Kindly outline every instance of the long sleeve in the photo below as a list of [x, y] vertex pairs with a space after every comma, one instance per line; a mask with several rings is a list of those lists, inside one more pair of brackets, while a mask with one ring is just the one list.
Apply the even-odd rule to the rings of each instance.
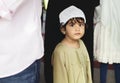
[[92, 83], [92, 79], [91, 70], [90, 58], [89, 57], [88, 52], [83, 42], [83, 50], [86, 60], [86, 69], [87, 79], [87, 83]]
[[65, 66], [64, 62], [65, 64], [65, 58], [63, 52], [56, 51], [56, 53], [55, 51], [52, 58], [53, 72], [53, 83], [68, 83], [68, 78], [67, 80], [68, 76], [67, 78], [67, 72]]
[[88, 56], [87, 58], [87, 69], [86, 67], [87, 71], [88, 81], [87, 83], [92, 83], [91, 70], [90, 61]]

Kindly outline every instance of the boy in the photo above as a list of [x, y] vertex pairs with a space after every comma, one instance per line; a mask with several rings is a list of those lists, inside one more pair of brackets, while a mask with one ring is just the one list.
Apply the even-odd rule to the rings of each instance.
[[63, 39], [56, 47], [53, 53], [52, 58], [52, 62], [51, 60], [53, 67], [53, 82], [56, 83], [92, 83], [91, 73], [90, 62], [87, 50], [83, 42], [80, 38], [82, 38], [84, 34], [85, 30], [86, 19], [84, 14], [82, 10], [72, 5], [72, 6], [69, 7], [63, 10], [59, 15], [59, 16], [61, 27], [60, 29], [63, 34], [65, 35]]

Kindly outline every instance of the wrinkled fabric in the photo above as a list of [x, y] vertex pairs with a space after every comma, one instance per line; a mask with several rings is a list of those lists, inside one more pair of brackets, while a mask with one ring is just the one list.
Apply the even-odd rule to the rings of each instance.
[[11, 20], [13, 15], [14, 15], [15, 11], [16, 13], [17, 8], [19, 8], [21, 4], [25, 2], [27, 0], [0, 0], [0, 17], [4, 19]]
[[119, 12], [120, 7], [119, 2], [120, 4], [120, 0], [100, 0], [100, 4], [99, 7], [101, 8], [100, 11], [99, 15], [96, 17], [100, 17], [96, 19], [99, 19], [99, 22], [98, 20], [96, 21], [94, 20], [95, 25], [94, 32], [94, 55], [95, 59], [99, 61], [100, 62], [112, 64], [113, 63], [120, 63], [120, 17], [119, 19], [120, 15], [120, 10]]
[[0, 18], [0, 78], [8, 77], [9, 76], [14, 75], [22, 71], [28, 67], [35, 61], [43, 56], [44, 52], [44, 47], [42, 34], [41, 29], [41, 21], [42, 5], [41, 0], [5, 0], [3, 1], [9, 1], [5, 3], [11, 3], [7, 6], [12, 10], [13, 10], [14, 14], [11, 19], [7, 20], [9, 19]]

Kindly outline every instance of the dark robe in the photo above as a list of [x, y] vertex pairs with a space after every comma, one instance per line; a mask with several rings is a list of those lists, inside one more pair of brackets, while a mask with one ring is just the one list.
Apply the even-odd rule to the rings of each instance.
[[45, 43], [44, 41], [45, 47], [45, 51], [44, 62], [45, 60], [44, 66], [44, 70], [46, 83], [53, 83], [53, 74], [51, 62], [51, 56], [53, 51], [55, 47], [63, 38], [63, 36], [60, 31], [59, 14], [62, 10], [71, 5], [74, 5], [81, 9], [82, 9], [85, 14], [87, 23], [87, 28], [86, 28], [84, 37], [82, 38], [87, 48], [89, 55], [91, 63], [92, 76], [93, 74], [93, 18], [95, 5], [96, 7], [99, 3], [99, 1], [97, 0], [49, 0], [48, 7], [46, 15], [45, 32]]

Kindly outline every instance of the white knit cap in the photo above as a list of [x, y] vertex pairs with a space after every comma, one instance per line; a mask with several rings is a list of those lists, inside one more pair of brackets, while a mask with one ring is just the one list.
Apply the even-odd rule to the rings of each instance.
[[64, 24], [63, 25], [70, 19], [75, 17], [79, 17], [83, 18], [85, 23], [86, 23], [86, 20], [84, 12], [80, 9], [72, 5], [73, 6], [68, 7], [62, 11], [59, 15], [59, 19], [60, 23]]

